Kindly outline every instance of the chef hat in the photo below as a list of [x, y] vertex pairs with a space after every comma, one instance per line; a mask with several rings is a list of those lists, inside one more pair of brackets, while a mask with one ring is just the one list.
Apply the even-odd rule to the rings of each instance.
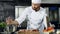
[[41, 3], [41, 0], [32, 0], [32, 3], [37, 3], [35, 4]]

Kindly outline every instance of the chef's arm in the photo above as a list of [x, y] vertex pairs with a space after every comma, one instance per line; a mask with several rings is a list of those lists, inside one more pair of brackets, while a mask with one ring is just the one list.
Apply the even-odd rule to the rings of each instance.
[[15, 20], [11, 19], [6, 20], [7, 25], [19, 25], [25, 20], [26, 16], [27, 15], [23, 14], [21, 16], [16, 19]]
[[13, 25], [11, 24], [15, 25], [19, 25], [25, 20], [27, 13], [27, 11], [25, 9], [24, 12], [19, 16], [21, 17], [19, 17], [13, 21], [12, 19], [6, 20], [7, 24], [10, 24]]
[[20, 15], [21, 16], [14, 20], [20, 25], [25, 19], [26, 19], [28, 11], [26, 10], [28, 9], [23, 10], [25, 11]]
[[25, 19], [26, 19], [26, 15], [24, 14], [19, 17], [20, 18], [15, 19], [15, 23], [16, 21], [20, 26], [21, 22], [22, 24]]
[[7, 21], [7, 25], [17, 25], [17, 26], [21, 24], [25, 19], [27, 17], [23, 16], [25, 17], [20, 17], [14, 20], [14, 21], [10, 19], [10, 21], [7, 20], [6, 23]]
[[43, 22], [46, 29], [47, 29], [48, 25], [47, 27], [47, 23], [48, 17], [46, 16], [44, 16], [44, 18]]

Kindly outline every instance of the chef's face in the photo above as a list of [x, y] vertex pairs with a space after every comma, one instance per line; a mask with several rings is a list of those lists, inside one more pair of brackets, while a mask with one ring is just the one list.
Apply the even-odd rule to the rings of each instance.
[[38, 11], [40, 8], [40, 4], [38, 4], [32, 3], [32, 9], [36, 11]]

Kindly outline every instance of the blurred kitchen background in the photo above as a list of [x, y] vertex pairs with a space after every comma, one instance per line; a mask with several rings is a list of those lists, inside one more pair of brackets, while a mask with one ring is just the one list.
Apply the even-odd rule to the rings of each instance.
[[[31, 0], [0, 0], [0, 21], [3, 22], [4, 22], [7, 17], [10, 16], [14, 19], [17, 18], [18, 18], [25, 8], [31, 6]], [[42, 0], [41, 7], [42, 7], [46, 9], [46, 13], [48, 14], [49, 19], [49, 23], [50, 23], [55, 25], [55, 29], [60, 29], [60, 0]], [[20, 28], [26, 29], [27, 25], [25, 24], [27, 24], [25, 19], [24, 23], [22, 23]]]

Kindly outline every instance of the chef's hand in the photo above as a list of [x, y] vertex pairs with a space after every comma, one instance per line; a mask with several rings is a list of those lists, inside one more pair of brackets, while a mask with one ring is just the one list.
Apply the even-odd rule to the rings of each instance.
[[7, 17], [9, 18], [6, 18], [6, 24], [9, 25], [12, 23], [13, 19], [11, 17]]

